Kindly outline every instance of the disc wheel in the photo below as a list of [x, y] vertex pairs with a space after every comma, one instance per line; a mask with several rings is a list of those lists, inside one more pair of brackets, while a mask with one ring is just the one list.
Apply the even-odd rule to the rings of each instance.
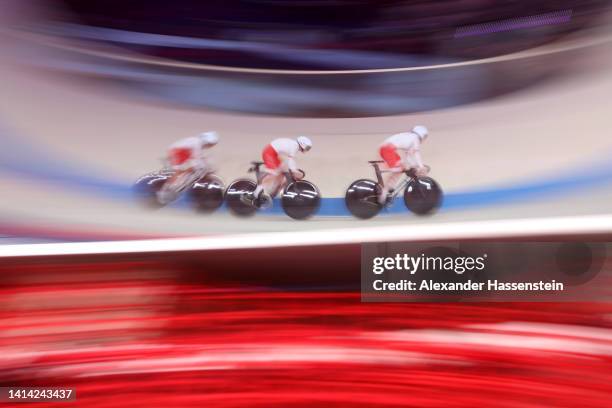
[[154, 209], [160, 208], [164, 206], [159, 201], [157, 197], [157, 193], [162, 187], [167, 180], [171, 177], [172, 173], [170, 172], [157, 172], [155, 173], [150, 173], [139, 178], [135, 183], [133, 187], [133, 191], [138, 201], [146, 207]]
[[434, 212], [441, 206], [443, 198], [443, 193], [440, 187], [435, 180], [429, 177], [424, 177], [410, 180], [404, 192], [404, 201], [407, 208], [414, 213], [418, 215], [427, 215]]
[[367, 179], [361, 179], [352, 183], [347, 190], [345, 197], [345, 203], [348, 210], [356, 217], [362, 219], [368, 219], [374, 217], [381, 211], [382, 207], [378, 200], [382, 187], [375, 181]]
[[224, 195], [224, 184], [220, 177], [210, 174], [195, 182], [189, 192], [189, 197], [193, 206], [198, 212], [209, 213], [216, 211], [223, 203]]
[[258, 210], [254, 207], [243, 202], [240, 198], [244, 195], [254, 191], [256, 187], [256, 183], [252, 180], [248, 179], [240, 179], [231, 183], [226, 190], [225, 195], [225, 200], [231, 213], [238, 216], [245, 217], [253, 215]]
[[313, 184], [305, 180], [299, 180], [290, 184], [284, 189], [281, 199], [282, 206], [286, 214], [293, 219], [302, 220], [313, 216], [319, 210], [321, 199], [318, 188]]

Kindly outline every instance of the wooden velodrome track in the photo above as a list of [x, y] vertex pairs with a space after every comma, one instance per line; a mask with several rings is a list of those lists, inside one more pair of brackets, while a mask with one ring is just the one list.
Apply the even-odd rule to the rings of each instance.
[[[370, 118], [331, 119], [283, 118], [187, 109], [174, 105], [143, 101], [111, 87], [32, 67], [22, 50], [32, 46], [30, 39], [3, 32], [3, 54], [0, 60], [0, 137], [2, 148], [0, 155], [0, 227], [4, 235], [77, 240], [81, 239], [220, 235], [238, 233], [364, 228], [384, 226], [420, 226], [461, 222], [587, 215], [610, 215], [612, 196], [612, 176], [609, 96], [612, 92], [612, 42], [600, 41], [566, 56], [580, 61], [564, 76], [506, 96], [449, 109], [417, 114]], [[325, 199], [321, 215], [306, 222], [296, 222], [276, 212], [247, 219], [235, 219], [223, 211], [211, 216], [199, 216], [183, 206], [150, 212], [137, 207], [129, 193], [129, 186], [139, 175], [156, 169], [166, 147], [176, 139], [213, 128], [221, 134], [221, 141], [214, 154], [225, 182], [244, 176], [249, 162], [257, 158], [261, 149], [271, 138], [309, 134], [316, 145], [310, 154], [299, 159], [310, 180], [319, 186]], [[447, 194], [445, 205], [437, 215], [419, 219], [397, 209], [391, 213], [363, 223], [348, 216], [341, 199], [347, 186], [356, 178], [373, 177], [366, 161], [375, 158], [379, 142], [387, 136], [419, 123], [428, 125], [431, 135], [423, 150], [423, 156]]]

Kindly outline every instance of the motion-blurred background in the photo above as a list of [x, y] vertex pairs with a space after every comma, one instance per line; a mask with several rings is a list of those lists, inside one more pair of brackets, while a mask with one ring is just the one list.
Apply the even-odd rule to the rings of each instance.
[[[609, 1], [519, 1], [501, 0], [422, 1], [311, 0], [151, 1], [3, 0], [0, 16], [0, 231], [2, 244], [84, 241], [185, 236], [226, 236], [236, 233], [308, 231], [324, 234], [331, 229], [388, 226], [426, 226], [463, 221], [610, 215], [612, 198], [610, 99], [612, 92], [612, 38]], [[0, 380], [3, 386], [75, 386], [80, 406], [349, 406], [608, 406], [610, 399], [612, 313], [605, 279], [596, 299], [580, 303], [360, 304], [358, 246], [190, 254], [24, 258], [0, 260]], [[175, 140], [213, 128], [222, 135], [215, 155], [225, 182], [244, 175], [250, 162], [273, 137], [311, 136], [316, 146], [300, 162], [324, 195], [320, 216], [306, 222], [294, 222], [276, 211], [246, 220], [233, 218], [223, 211], [207, 217], [193, 212], [183, 203], [154, 213], [135, 205], [130, 186], [139, 175], [158, 169], [166, 147]], [[398, 207], [366, 223], [351, 219], [342, 201], [349, 182], [370, 175], [367, 160], [375, 159], [379, 142], [418, 123], [429, 126], [431, 135], [422, 153], [447, 195], [443, 206], [435, 216], [418, 220]]]
[[[163, 1], [94, 1], [51, 0], [38, 3], [43, 20], [34, 22], [26, 28], [37, 33], [81, 42], [76, 49], [65, 50], [54, 66], [71, 74], [94, 76], [160, 99], [184, 104], [246, 112], [280, 115], [326, 117], [388, 115], [448, 107], [490, 98], [535, 84], [569, 68], [569, 55], [539, 57], [534, 62], [512, 58], [510, 63], [472, 65], [467, 62], [522, 52], [558, 41], [583, 31], [591, 32], [605, 24], [610, 1], [604, 0], [580, 1], [540, 1], [520, 4], [515, 1], [477, 0], [431, 2], [350, 0], [346, 1], [211, 1], [204, 5], [197, 1], [181, 0], [169, 5]], [[433, 66], [438, 69], [415, 69]]]
[[[606, 407], [610, 398], [612, 335], [610, 277], [612, 270], [609, 259], [591, 285], [596, 291], [583, 291], [580, 302], [474, 303], [455, 299], [455, 303], [361, 303], [359, 292], [359, 246], [322, 247], [180, 254], [18, 259], [3, 262], [1, 268], [0, 331], [0, 383], [4, 386], [70, 386], [76, 388], [78, 407], [184, 406], [189, 407], [296, 406], [423, 407], [523, 406]], [[567, 283], [561, 268], [529, 271], [523, 280], [538, 280], [542, 272]], [[506, 264], [517, 265], [517, 260], [501, 257]], [[584, 260], [565, 260], [567, 267]], [[582, 286], [570, 285], [570, 289], [580, 292]], [[569, 275], [577, 277], [575, 267]]]

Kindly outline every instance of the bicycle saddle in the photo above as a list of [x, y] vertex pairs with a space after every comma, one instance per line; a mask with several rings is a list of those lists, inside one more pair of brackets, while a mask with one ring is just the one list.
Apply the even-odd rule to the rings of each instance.
[[368, 163], [373, 164], [383, 163], [386, 161], [382, 160], [375, 160], [373, 161], [368, 161]]
[[263, 165], [263, 162], [257, 161], [252, 161], [251, 163], [252, 165], [248, 170], [249, 173], [251, 173], [259, 170], [260, 166]]

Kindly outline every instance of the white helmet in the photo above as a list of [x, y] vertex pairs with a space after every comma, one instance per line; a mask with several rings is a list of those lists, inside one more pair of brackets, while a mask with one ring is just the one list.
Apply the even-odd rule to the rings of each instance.
[[301, 150], [305, 152], [309, 151], [312, 147], [312, 142], [308, 137], [304, 136], [300, 136], [297, 138], [297, 142], [299, 145]]
[[428, 129], [424, 126], [420, 125], [416, 125], [412, 130], [412, 132], [418, 135], [421, 140], [425, 139], [428, 135]]
[[219, 140], [219, 136], [218, 136], [217, 132], [211, 131], [207, 132], [204, 132], [199, 135], [201, 142], [206, 145], [213, 146], [217, 144]]

